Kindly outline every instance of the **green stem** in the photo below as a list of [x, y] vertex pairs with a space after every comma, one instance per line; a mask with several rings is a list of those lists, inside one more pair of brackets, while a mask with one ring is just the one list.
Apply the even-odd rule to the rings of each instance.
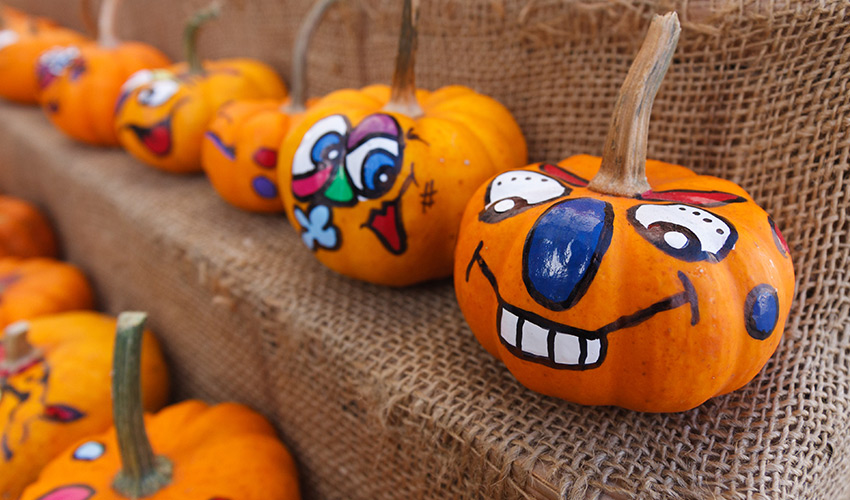
[[589, 184], [589, 188], [600, 193], [618, 196], [632, 197], [650, 189], [645, 172], [647, 142], [651, 111], [656, 94], [673, 58], [681, 29], [676, 12], [671, 12], [663, 16], [654, 16], [643, 44], [630, 68], [618, 95], [605, 143], [600, 170]]
[[0, 372], [7, 373], [14, 373], [21, 367], [29, 363], [42, 356], [41, 351], [29, 343], [27, 338], [30, 328], [29, 322], [25, 321], [18, 321], [7, 326], [4, 331], [3, 343], [4, 353], [4, 358], [0, 364]]
[[113, 488], [123, 496], [134, 499], [150, 496], [171, 483], [173, 465], [165, 456], [156, 456], [153, 451], [144, 426], [140, 368], [143, 330], [147, 315], [141, 312], [123, 312], [118, 317], [113, 364], [113, 414], [122, 466], [113, 483]]
[[306, 110], [306, 96], [307, 76], [306, 72], [308, 47], [313, 34], [327, 9], [340, 0], [316, 0], [301, 25], [297, 35], [293, 52], [292, 75], [292, 90], [288, 105], [281, 110], [285, 113], [298, 113]]
[[216, 0], [206, 7], [196, 12], [188, 21], [184, 30], [184, 48], [186, 60], [188, 64], [190, 74], [199, 74], [203, 73], [202, 61], [197, 52], [197, 39], [201, 26], [208, 21], [219, 17], [221, 10], [221, 5], [220, 1]]
[[402, 16], [402, 25], [399, 40], [399, 45], [392, 85], [390, 100], [383, 110], [401, 113], [414, 118], [422, 115], [423, 112], [416, 98], [415, 71], [415, 63], [417, 48], [418, 36], [419, 0], [404, 0]]
[[98, 20], [98, 45], [107, 48], [113, 48], [118, 46], [120, 42], [115, 33], [115, 20], [120, 0], [104, 0], [100, 8]]

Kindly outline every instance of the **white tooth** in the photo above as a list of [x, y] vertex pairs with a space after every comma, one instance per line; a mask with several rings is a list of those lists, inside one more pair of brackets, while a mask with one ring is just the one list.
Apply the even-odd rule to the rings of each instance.
[[516, 315], [503, 308], [501, 311], [500, 332], [501, 337], [509, 344], [512, 346], [516, 346], [516, 329], [518, 319]]
[[587, 340], [587, 353], [585, 361], [587, 365], [596, 363], [599, 360], [601, 348], [601, 339], [596, 339], [594, 340]]
[[537, 356], [548, 357], [548, 335], [549, 331], [529, 321], [523, 322], [522, 337], [522, 350], [527, 353], [532, 354]]
[[554, 343], [554, 362], [561, 364], [575, 365], [578, 364], [581, 350], [578, 336], [562, 333], [556, 333]]

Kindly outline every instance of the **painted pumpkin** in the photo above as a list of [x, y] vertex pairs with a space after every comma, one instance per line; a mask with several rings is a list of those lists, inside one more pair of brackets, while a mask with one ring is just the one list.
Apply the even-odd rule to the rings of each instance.
[[[0, 498], [7, 500], [17, 499], [25, 486], [35, 480], [43, 466], [80, 438], [104, 431], [113, 423], [110, 408], [110, 384], [116, 319], [93, 312], [73, 312], [34, 319], [28, 322], [18, 322], [6, 328], [0, 352], [0, 471]], [[143, 353], [144, 407], [150, 410], [158, 409], [165, 403], [167, 394], [167, 372], [158, 344], [151, 333], [147, 331], [140, 349]]]
[[339, 0], [317, 0], [306, 17], [296, 38], [293, 55], [292, 78], [293, 85], [291, 97], [283, 103], [272, 100], [247, 100], [230, 102], [219, 109], [204, 136], [202, 147], [201, 161], [203, 169], [217, 193], [226, 201], [237, 208], [254, 212], [280, 212], [284, 210], [279, 195], [276, 167], [279, 149], [287, 133], [302, 117], [305, 110], [316, 101], [306, 99], [306, 62], [309, 40], [326, 10]]
[[782, 334], [794, 293], [794, 274], [788, 247], [775, 224], [741, 187], [727, 180], [697, 175], [683, 167], [646, 159], [646, 133], [651, 105], [678, 40], [679, 26], [675, 14], [654, 19], [647, 40], [623, 85], [603, 157], [573, 156], [556, 165], [544, 163], [502, 173], [483, 185], [471, 199], [461, 225], [455, 264], [455, 286], [460, 307], [475, 335], [488, 352], [501, 359], [520, 382], [535, 391], [587, 405], [615, 405], [640, 411], [671, 412], [692, 409], [714, 396], [736, 390], [752, 379], [774, 352]]
[[295, 500], [299, 498], [297, 476], [292, 458], [276, 437], [274, 429], [263, 417], [240, 404], [226, 403], [210, 406], [200, 401], [190, 400], [168, 407], [156, 415], [143, 418], [138, 390], [138, 353], [134, 352], [134, 328], [140, 328], [142, 319], [137, 316], [123, 315], [119, 321], [126, 320], [127, 330], [119, 327], [115, 362], [114, 395], [115, 427], [104, 434], [84, 438], [45, 467], [38, 480], [23, 493], [22, 500], [114, 500], [132, 498], [160, 499], [193, 498], [204, 500]]
[[450, 86], [431, 92], [415, 89], [413, 70], [415, 47], [415, 25], [409, 0], [404, 7], [400, 49], [392, 88], [377, 85], [358, 90], [340, 90], [321, 99], [312, 107], [282, 145], [278, 171], [282, 199], [288, 215], [306, 245], [325, 266], [348, 276], [379, 284], [403, 286], [450, 275], [458, 225], [467, 199], [481, 182], [500, 171], [526, 164], [526, 143], [510, 111], [494, 100], [461, 86]]
[[99, 23], [99, 34], [97, 43], [85, 43], [52, 49], [45, 52], [40, 56], [36, 69], [41, 89], [39, 101], [50, 121], [64, 133], [76, 140], [94, 145], [113, 146], [119, 143], [114, 128], [115, 108], [123, 83], [138, 70], [164, 67], [170, 63], [167, 57], [154, 47], [138, 42], [122, 42], [115, 37], [113, 26], [118, 0], [104, 0], [101, 7]]
[[[233, 59], [201, 62], [196, 55], [195, 42], [198, 30], [203, 22], [217, 15], [217, 9], [201, 11], [188, 23], [186, 30], [187, 48], [187, 62], [175, 65], [166, 70], [138, 72], [124, 84], [117, 110], [115, 127], [122, 146], [132, 155], [148, 165], [174, 173], [188, 173], [201, 171], [201, 144], [206, 130], [219, 108], [228, 101], [243, 99], [281, 99], [287, 94], [284, 85], [272, 68], [258, 61], [247, 59]], [[262, 155], [260, 161], [271, 161]]]
[[0, 258], [0, 329], [18, 320], [26, 320], [67, 311], [92, 309], [93, 305], [93, 294], [88, 282], [82, 272], [70, 264], [50, 259], [40, 258], [22, 259], [14, 257]]
[[87, 40], [83, 35], [72, 30], [59, 27], [38, 19], [30, 18], [23, 28], [15, 29], [10, 27], [0, 30], [0, 97], [24, 104], [37, 104], [40, 89], [36, 72], [36, 65], [41, 53], [51, 48], [83, 43]]
[[57, 244], [50, 224], [44, 216], [32, 205], [18, 198], [0, 195], [0, 258], [9, 256], [28, 257], [55, 257], [57, 253]]

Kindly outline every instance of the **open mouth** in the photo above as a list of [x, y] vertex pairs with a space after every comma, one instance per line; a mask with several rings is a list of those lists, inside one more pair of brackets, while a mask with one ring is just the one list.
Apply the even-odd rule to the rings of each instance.
[[171, 136], [171, 114], [168, 117], [151, 127], [143, 127], [133, 124], [127, 125], [136, 135], [139, 141], [150, 151], [157, 156], [166, 156], [170, 151], [172, 143]]
[[495, 276], [480, 253], [483, 246], [483, 240], [475, 250], [467, 268], [466, 277], [467, 282], [475, 263], [494, 289], [499, 305], [496, 320], [500, 341], [512, 354], [520, 358], [558, 369], [583, 370], [595, 368], [601, 365], [607, 354], [608, 334], [640, 324], [661, 312], [689, 305], [691, 313], [691, 325], [696, 325], [699, 321], [698, 297], [696, 291], [688, 277], [680, 271], [678, 277], [682, 284], [683, 291], [667, 297], [635, 312], [621, 317], [595, 330], [586, 330], [555, 322], [507, 303], [501, 296]]

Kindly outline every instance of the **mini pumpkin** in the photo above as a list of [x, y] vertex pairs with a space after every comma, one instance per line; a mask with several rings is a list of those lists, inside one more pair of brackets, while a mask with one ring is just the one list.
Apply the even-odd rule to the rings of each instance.
[[41, 89], [39, 101], [50, 121], [64, 133], [76, 140], [94, 145], [113, 146], [119, 143], [114, 128], [115, 108], [123, 83], [133, 74], [142, 69], [161, 68], [171, 63], [167, 57], [154, 47], [138, 42], [124, 42], [117, 39], [114, 33], [114, 20], [117, 9], [118, 0], [104, 0], [100, 8], [99, 23], [99, 33], [97, 43], [85, 43], [60, 47], [46, 51], [40, 56], [36, 69]]
[[681, 166], [646, 160], [646, 138], [652, 101], [672, 58], [680, 29], [675, 13], [653, 19], [647, 38], [623, 85], [602, 158], [576, 155], [555, 165], [544, 163], [502, 173], [483, 185], [470, 201], [461, 225], [455, 261], [455, 287], [461, 310], [480, 343], [503, 362], [520, 382], [535, 391], [587, 405], [615, 405], [640, 411], [673, 412], [692, 409], [712, 397], [738, 389], [754, 377], [777, 347], [794, 294], [794, 273], [788, 247], [775, 224], [741, 187], [723, 179], [698, 175]]
[[0, 258], [0, 329], [14, 322], [67, 311], [92, 309], [93, 303], [93, 294], [88, 282], [82, 272], [72, 265], [51, 259], [41, 258], [22, 259], [15, 257]]
[[201, 10], [188, 22], [185, 33], [187, 63], [181, 63], [161, 71], [143, 71], [135, 74], [124, 85], [118, 106], [115, 127], [122, 146], [132, 155], [148, 165], [173, 173], [188, 173], [201, 171], [201, 144], [206, 130], [215, 113], [225, 102], [242, 99], [281, 99], [287, 94], [284, 85], [272, 68], [258, 61], [247, 59], [232, 59], [200, 62], [195, 46], [198, 30], [204, 22], [218, 15], [218, 7]]
[[57, 253], [56, 241], [50, 224], [42, 213], [28, 202], [14, 197], [0, 195], [0, 258], [9, 256], [28, 257], [55, 257]]
[[86, 39], [83, 35], [72, 30], [56, 26], [45, 20], [31, 18], [22, 26], [14, 27], [19, 23], [13, 23], [0, 31], [0, 97], [24, 104], [37, 104], [40, 89], [36, 71], [37, 62], [41, 53], [51, 48], [83, 43]]
[[202, 166], [214, 189], [224, 200], [240, 209], [255, 212], [279, 212], [284, 210], [279, 195], [276, 167], [279, 149], [288, 131], [300, 120], [308, 106], [315, 101], [306, 101], [306, 59], [309, 39], [327, 9], [339, 0], [317, 0], [306, 17], [297, 36], [293, 56], [292, 79], [293, 84], [291, 97], [282, 103], [272, 100], [243, 100], [227, 103], [219, 109], [204, 136], [201, 155]]
[[299, 498], [297, 476], [292, 458], [276, 437], [274, 429], [263, 417], [240, 404], [226, 403], [210, 406], [200, 401], [187, 401], [168, 407], [156, 415], [143, 418], [138, 375], [138, 338], [145, 315], [139, 313], [125, 313], [120, 316], [116, 340], [113, 390], [114, 428], [103, 434], [83, 439], [45, 467], [39, 479], [23, 493], [21, 500], [101, 500], [146, 498], [152, 500], [181, 498], [251, 500], [295, 500]]
[[[113, 423], [110, 408], [110, 385], [114, 334], [116, 322], [114, 318], [93, 312], [71, 312], [15, 323], [6, 328], [0, 351], [0, 471], [0, 490], [3, 500], [18, 499], [24, 487], [34, 481], [44, 465], [81, 437], [105, 431]], [[143, 358], [142, 371], [144, 381], [143, 404], [149, 410], [159, 409], [165, 402], [167, 393], [167, 377], [165, 365], [157, 343], [150, 332], [146, 332], [139, 348]]]
[[392, 88], [376, 85], [357, 90], [338, 90], [319, 100], [308, 112], [282, 145], [278, 171], [282, 200], [288, 216], [306, 245], [325, 266], [348, 276], [379, 284], [403, 286], [450, 275], [457, 228], [466, 201], [478, 184], [499, 171], [526, 164], [526, 141], [509, 111], [495, 100], [460, 86], [448, 86], [432, 92], [415, 89], [413, 70], [416, 40], [416, 14], [409, 0], [404, 3], [401, 39]]

